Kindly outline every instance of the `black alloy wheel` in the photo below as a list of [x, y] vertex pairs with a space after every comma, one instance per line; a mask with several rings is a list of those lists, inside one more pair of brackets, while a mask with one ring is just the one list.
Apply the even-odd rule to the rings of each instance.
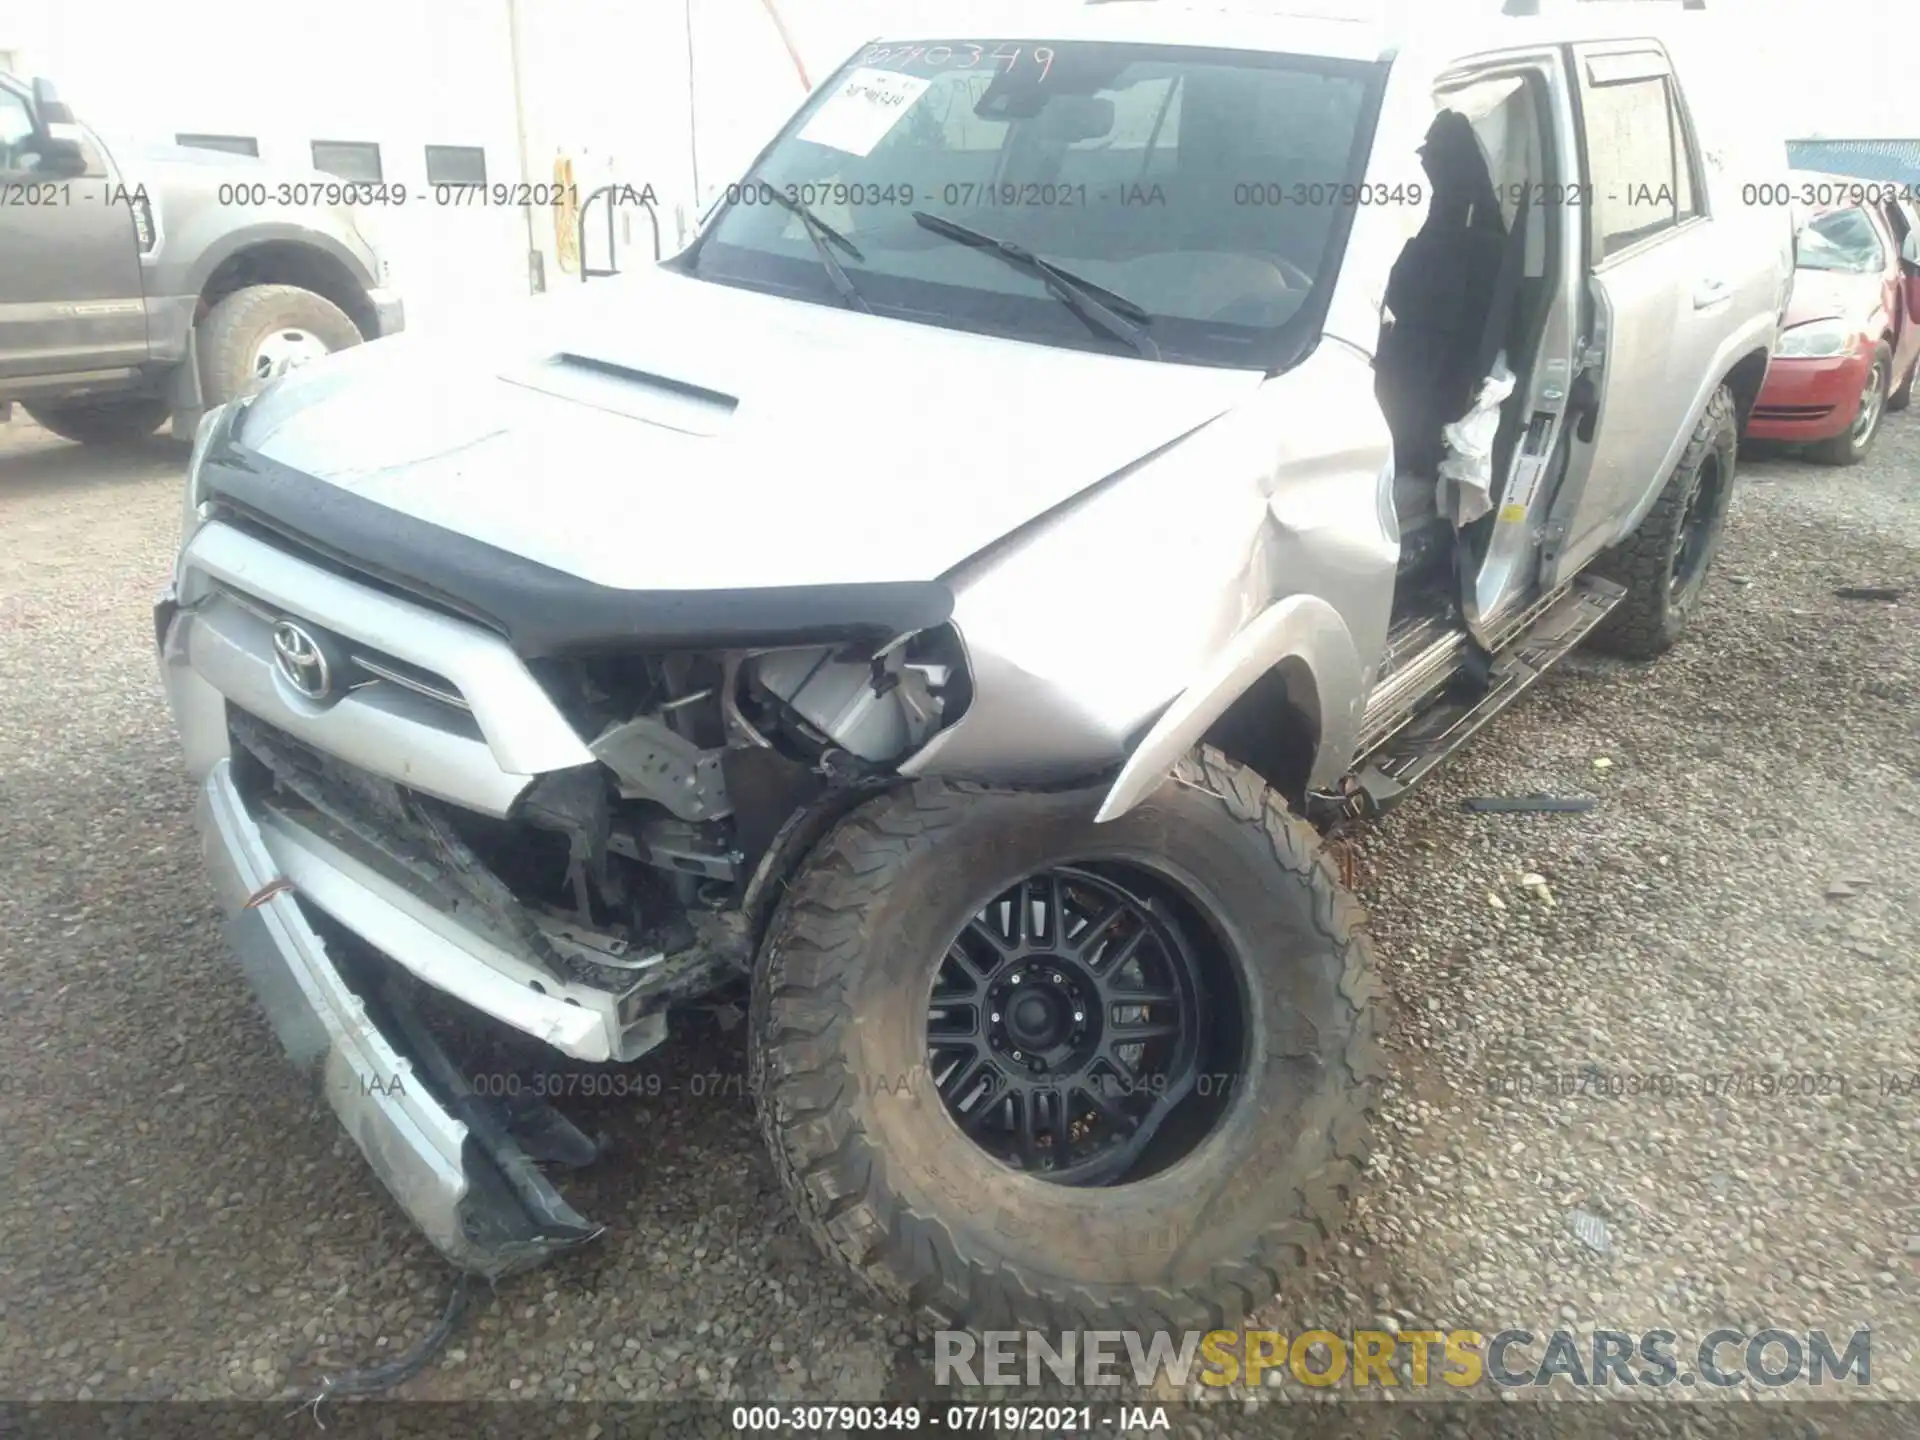
[[1379, 1041], [1387, 1015], [1360, 919], [1317, 835], [1261, 777], [1205, 746], [1175, 762], [1166, 782], [1121, 815], [1097, 821], [1104, 784], [1031, 791], [925, 778], [875, 796], [839, 820], [794, 872], [757, 954], [749, 1024], [756, 1107], [779, 1181], [808, 1233], [877, 1297], [947, 1328], [1203, 1329], [1236, 1326], [1339, 1229], [1366, 1180], [1375, 1107], [1388, 1073]]
[[[1140, 1169], [1156, 1135], [1190, 1098], [1213, 1099], [1208, 1081], [1209, 1023], [1217, 1010], [1203, 959], [1148, 875], [1130, 866], [1117, 878], [1065, 866], [1026, 878], [994, 899], [966, 924], [948, 949], [934, 979], [927, 1020], [928, 1067], [949, 1114], [967, 1137], [1007, 1166], [1064, 1185], [1116, 1184]], [[1189, 1132], [1174, 1154], [1157, 1154], [1160, 1165], [1171, 1163], [1200, 1138]]]
[[1687, 500], [1672, 558], [1669, 580], [1670, 592], [1678, 598], [1702, 581], [1724, 510], [1722, 489], [1727, 478], [1716, 454], [1709, 452], [1701, 464], [1698, 481]]

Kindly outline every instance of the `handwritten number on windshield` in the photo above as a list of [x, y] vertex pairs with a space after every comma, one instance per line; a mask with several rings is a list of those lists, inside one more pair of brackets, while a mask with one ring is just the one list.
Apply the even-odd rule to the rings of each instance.
[[989, 57], [981, 44], [973, 42], [956, 42], [952, 44], [899, 46], [870, 46], [860, 57], [858, 63], [862, 65], [890, 64], [897, 66], [917, 64], [932, 68], [940, 68], [956, 64], [963, 68], [977, 67], [984, 58], [993, 62], [995, 68], [1010, 72], [1019, 66], [1023, 59], [1039, 68], [1038, 82], [1044, 82], [1048, 77], [1057, 54], [1051, 46], [1001, 46]]

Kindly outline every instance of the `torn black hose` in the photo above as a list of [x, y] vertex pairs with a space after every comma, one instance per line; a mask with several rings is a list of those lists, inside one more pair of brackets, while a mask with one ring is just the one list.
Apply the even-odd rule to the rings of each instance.
[[338, 1376], [324, 1376], [319, 1388], [299, 1409], [312, 1411], [317, 1424], [325, 1428], [320, 1416], [320, 1406], [329, 1399], [341, 1396], [365, 1396], [393, 1388], [423, 1371], [449, 1343], [466, 1314], [477, 1277], [469, 1272], [461, 1272], [457, 1278], [444, 1313], [423, 1339], [410, 1350], [388, 1362], [350, 1371]]

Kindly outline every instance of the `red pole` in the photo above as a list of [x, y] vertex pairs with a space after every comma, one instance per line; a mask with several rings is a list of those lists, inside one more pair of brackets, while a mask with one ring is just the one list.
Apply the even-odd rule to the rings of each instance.
[[776, 29], [798, 74], [804, 90], [811, 91], [811, 84], [804, 63], [779, 11], [775, 0], [762, 0], [763, 6]]

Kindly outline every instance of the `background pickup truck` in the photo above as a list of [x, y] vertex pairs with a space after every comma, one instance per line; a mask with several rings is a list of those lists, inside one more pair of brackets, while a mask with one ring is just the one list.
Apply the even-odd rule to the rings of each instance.
[[357, 229], [350, 207], [359, 186], [315, 172], [287, 172], [249, 157], [171, 146], [123, 146], [117, 155], [75, 118], [44, 79], [27, 84], [0, 72], [0, 420], [18, 400], [39, 423], [69, 439], [90, 443], [123, 441], [148, 435], [171, 417], [175, 436], [190, 438], [202, 413], [295, 364], [403, 328], [403, 308], [372, 245]]

